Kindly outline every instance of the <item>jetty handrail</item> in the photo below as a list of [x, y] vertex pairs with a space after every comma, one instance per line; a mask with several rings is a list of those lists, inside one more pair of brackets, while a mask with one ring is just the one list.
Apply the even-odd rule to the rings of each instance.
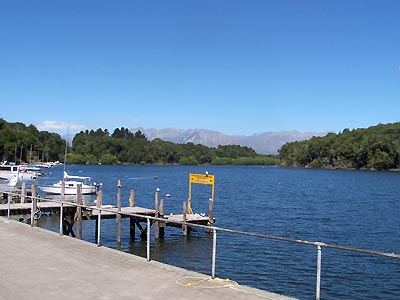
[[[174, 220], [170, 220], [165, 218], [149, 216], [146, 215], [128, 212], [116, 211], [116, 207], [110, 208], [103, 208], [90, 205], [79, 204], [72, 202], [57, 200], [52, 200], [48, 202], [56, 202], [69, 205], [88, 209], [89, 210], [95, 210], [107, 212], [115, 214], [127, 215], [133, 217], [144, 218], [155, 221], [161, 221], [167, 223], [173, 223], [181, 225], [185, 225], [191, 227], [197, 227], [209, 230], [215, 229], [217, 231], [243, 235], [256, 237], [277, 240], [284, 241], [293, 243], [324, 247], [361, 253], [382, 256], [393, 258], [400, 258], [400, 254], [384, 252], [380, 251], [350, 247], [346, 246], [342, 246], [334, 244], [329, 244], [322, 242], [316, 242], [271, 235], [238, 230], [213, 226], [204, 225]], [[43, 199], [47, 201], [49, 199]]]
[[[202, 228], [212, 232], [213, 238], [211, 276], [215, 279], [216, 259], [216, 245], [217, 231], [222, 232], [275, 240], [293, 243], [313, 246], [317, 246], [317, 271], [316, 294], [316, 300], [320, 299], [321, 264], [322, 258], [322, 247], [329, 248], [360, 253], [365, 254], [381, 256], [390, 258], [399, 259], [400, 258], [400, 254], [379, 251], [368, 249], [364, 249], [333, 244], [329, 244], [322, 242], [315, 242], [304, 240], [278, 236], [264, 234], [225, 228], [209, 225], [194, 224], [186, 221], [170, 220], [168, 218], [151, 216], [147, 215], [129, 212], [123, 212], [115, 207], [98, 207], [95, 205], [90, 205], [80, 204], [75, 202], [44, 198], [40, 198], [39, 196], [25, 196], [26, 198], [30, 198], [32, 202], [31, 213], [31, 218], [33, 218], [35, 204], [39, 200], [60, 203], [60, 235], [63, 235], [62, 225], [63, 213], [63, 209], [65, 205], [79, 207], [88, 210], [94, 210], [99, 211], [98, 217], [97, 238], [97, 245], [100, 246], [100, 227], [101, 213], [104, 212], [120, 215], [125, 215], [130, 217], [145, 218], [147, 223], [147, 260], [150, 261], [150, 229], [151, 221], [161, 221], [165, 223], [172, 223], [182, 225], [182, 226]], [[13, 195], [18, 196], [21, 194], [13, 192], [5, 192], [8, 196], [8, 218], [10, 218], [10, 203]]]

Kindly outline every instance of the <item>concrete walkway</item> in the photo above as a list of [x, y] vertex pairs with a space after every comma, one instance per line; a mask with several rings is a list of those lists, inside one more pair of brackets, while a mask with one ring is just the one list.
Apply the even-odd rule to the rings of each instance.
[[124, 299], [161, 299], [222, 300], [227, 299], [259, 300], [257, 299], [289, 300], [290, 298], [243, 286], [234, 286], [219, 288], [212, 282], [204, 281], [204, 287], [190, 287], [179, 285], [189, 282], [196, 283], [198, 277], [208, 277], [201, 274], [153, 261], [148, 262], [143, 258], [105, 247], [99, 247], [90, 243], [38, 228], [32, 228], [28, 225], [5, 219], [0, 217], [0, 300], [7, 299], [20, 300], [44, 300], [105, 299], [119, 300]]

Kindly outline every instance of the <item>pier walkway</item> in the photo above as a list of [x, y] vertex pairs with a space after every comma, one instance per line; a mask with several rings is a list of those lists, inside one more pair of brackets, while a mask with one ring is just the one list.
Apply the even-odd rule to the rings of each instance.
[[289, 300], [290, 298], [260, 290], [230, 283], [220, 283], [206, 282], [207, 286], [198, 287], [181, 284], [188, 281], [199, 282], [199, 277], [204, 278], [208, 276], [153, 261], [148, 262], [143, 258], [106, 247], [99, 247], [94, 244], [66, 236], [61, 236], [56, 233], [0, 217], [0, 300], [10, 299], [48, 300], [101, 299], [105, 300], [110, 299], [116, 300], [125, 299], [161, 299], [222, 300], [226, 299], [251, 300], [267, 299], [274, 300]]

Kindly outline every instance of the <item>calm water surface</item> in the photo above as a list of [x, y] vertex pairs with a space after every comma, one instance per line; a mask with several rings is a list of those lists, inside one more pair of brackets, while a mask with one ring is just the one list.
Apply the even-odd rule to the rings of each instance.
[[[74, 175], [92, 176], [95, 181], [103, 183], [103, 204], [116, 204], [117, 180], [121, 180], [122, 205], [128, 206], [129, 190], [134, 187], [137, 206], [154, 208], [154, 192], [158, 186], [162, 195], [171, 194], [171, 198], [162, 197], [164, 201], [165, 213], [181, 213], [183, 202], [188, 199], [188, 173], [209, 173], [215, 175], [216, 184], [214, 214], [216, 226], [311, 241], [318, 241], [346, 246], [400, 253], [400, 173], [282, 168], [278, 167], [244, 166], [68, 166], [67, 171]], [[217, 243], [217, 277], [235, 280], [242, 284], [303, 299], [315, 299], [316, 265], [316, 247], [218, 232]], [[321, 294], [321, 299], [400, 299], [400, 260], [323, 248]], [[201, 230], [195, 231], [188, 237], [182, 237], [180, 230], [168, 226], [164, 240], [152, 241], [151, 255], [152, 259], [207, 274], [211, 273], [212, 237]], [[195, 213], [207, 213], [211, 190], [210, 186], [193, 185], [192, 206]], [[124, 220], [121, 250], [142, 256], [146, 256], [146, 243], [138, 238], [133, 242], [129, 237], [129, 220]], [[116, 229], [115, 220], [102, 220], [101, 244], [116, 249]], [[40, 218], [41, 226], [58, 232], [58, 219], [54, 216]], [[95, 222], [84, 222], [84, 239], [94, 243]], [[39, 180], [49, 184], [60, 179], [63, 169], [59, 167], [51, 169], [52, 175]]]

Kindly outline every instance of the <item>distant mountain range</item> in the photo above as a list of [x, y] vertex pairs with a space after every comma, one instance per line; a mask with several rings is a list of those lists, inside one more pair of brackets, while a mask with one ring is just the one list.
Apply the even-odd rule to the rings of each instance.
[[237, 145], [250, 147], [260, 154], [277, 154], [279, 150], [284, 143], [310, 139], [314, 136], [323, 136], [328, 133], [303, 132], [293, 131], [267, 132], [256, 134], [250, 136], [238, 135], [226, 135], [220, 132], [202, 129], [192, 129], [184, 130], [171, 128], [159, 129], [145, 129], [140, 127], [138, 128], [131, 128], [130, 131], [135, 132], [139, 130], [146, 135], [149, 140], [159, 138], [166, 141], [182, 144], [190, 142], [194, 144], [201, 144], [210, 147], [217, 147], [220, 145]]

